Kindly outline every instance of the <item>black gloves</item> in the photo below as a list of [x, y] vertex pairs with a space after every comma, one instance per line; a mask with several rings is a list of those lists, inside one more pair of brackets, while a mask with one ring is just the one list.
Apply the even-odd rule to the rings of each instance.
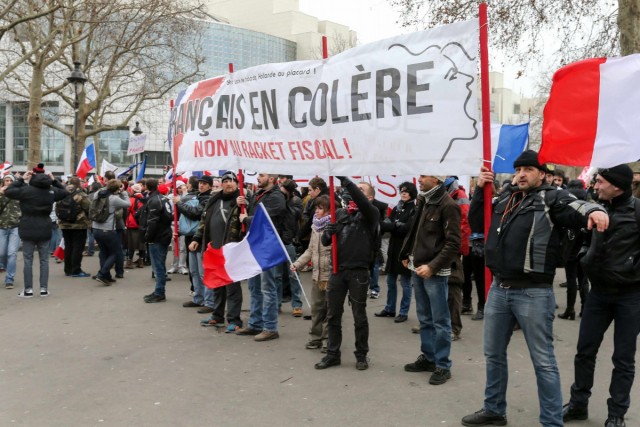
[[333, 223], [328, 223], [325, 228], [325, 231], [329, 236], [333, 236], [337, 231], [337, 224]]
[[336, 178], [340, 181], [341, 187], [345, 187], [348, 182], [350, 182], [349, 178], [345, 176], [336, 176]]
[[396, 229], [404, 226], [406, 224], [402, 222], [400, 222], [399, 221], [395, 223], [395, 227]]

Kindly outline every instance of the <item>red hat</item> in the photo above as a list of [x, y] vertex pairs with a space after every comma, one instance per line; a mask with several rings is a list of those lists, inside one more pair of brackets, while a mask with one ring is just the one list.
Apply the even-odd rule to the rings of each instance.
[[170, 187], [169, 186], [165, 184], [162, 184], [158, 186], [158, 190], [161, 195], [165, 195], [169, 194]]
[[36, 167], [33, 168], [33, 173], [45, 173], [44, 164], [42, 163], [38, 163]]

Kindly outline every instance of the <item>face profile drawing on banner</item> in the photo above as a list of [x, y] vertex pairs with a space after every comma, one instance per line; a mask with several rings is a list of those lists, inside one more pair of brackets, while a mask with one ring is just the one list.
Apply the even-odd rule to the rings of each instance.
[[474, 173], [483, 155], [478, 130], [475, 77], [477, 73], [478, 21], [473, 20], [383, 40], [354, 48], [322, 61], [303, 61], [257, 66], [193, 84], [177, 96], [171, 115], [168, 137], [178, 170], [207, 170], [214, 164], [220, 169], [264, 170], [274, 173], [333, 175], [349, 175], [355, 172], [365, 175], [430, 173], [436, 175], [455, 173], [460, 175]]

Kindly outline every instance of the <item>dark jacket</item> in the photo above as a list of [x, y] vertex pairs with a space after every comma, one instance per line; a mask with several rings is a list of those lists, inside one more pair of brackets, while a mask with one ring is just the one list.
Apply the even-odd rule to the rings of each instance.
[[582, 258], [582, 265], [591, 283], [593, 290], [608, 292], [615, 292], [636, 291], [640, 290], [640, 229], [637, 218], [636, 209], [640, 209], [640, 201], [631, 196], [630, 192], [613, 199], [610, 203], [604, 202], [603, 204], [609, 216], [609, 227], [604, 233], [593, 232], [589, 248], [586, 255]]
[[390, 233], [387, 262], [385, 269], [385, 273], [400, 274], [409, 276], [412, 272], [403, 266], [399, 256], [406, 236], [410, 232], [414, 217], [416, 204], [414, 199], [406, 202], [401, 201], [393, 209], [389, 217], [381, 225], [381, 232], [386, 232]]
[[[551, 287], [560, 255], [560, 244], [563, 227], [579, 229], [586, 227], [588, 216], [591, 212], [604, 209], [596, 204], [577, 199], [567, 191], [550, 186], [545, 183], [525, 195], [515, 186], [510, 186], [494, 199], [491, 223], [485, 247], [486, 263], [496, 277], [514, 287]], [[483, 222], [483, 190], [479, 187], [474, 193], [470, 209], [470, 215], [473, 230]], [[509, 199], [512, 205], [519, 203], [512, 211], [505, 213]]]
[[[197, 230], [193, 237], [193, 241], [200, 242], [199, 250], [204, 250], [210, 244], [209, 231], [210, 220], [215, 209], [218, 209], [217, 204], [225, 196], [222, 190], [211, 194], [207, 201]], [[243, 239], [242, 225], [239, 220], [240, 209], [236, 202], [236, 200], [240, 193], [237, 189], [231, 196], [232, 200], [231, 204], [232, 208], [228, 218], [227, 224], [224, 237], [224, 244], [231, 242], [239, 242]]]
[[260, 202], [264, 206], [280, 236], [282, 237], [284, 216], [286, 205], [285, 196], [277, 185], [274, 185], [267, 190], [261, 189], [248, 198], [249, 202], [248, 216], [244, 221], [244, 225], [249, 228], [254, 215], [256, 207]]
[[[346, 209], [338, 209], [336, 213], [338, 266], [338, 270], [355, 269], [369, 269], [374, 261], [376, 244], [375, 240], [378, 235], [379, 221], [379, 212], [356, 185], [347, 178], [343, 178], [342, 187], [347, 190], [358, 207], [358, 211], [350, 215]], [[321, 239], [323, 246], [330, 246], [332, 238], [326, 230], [322, 235]]]
[[461, 239], [460, 235], [461, 213], [460, 207], [447, 193], [444, 185], [440, 185], [426, 203], [422, 196], [418, 196], [415, 217], [411, 229], [400, 254], [400, 260], [407, 260], [412, 254], [414, 267], [427, 264], [434, 275], [443, 269], [449, 269], [454, 259], [458, 257], [460, 249]]
[[68, 194], [65, 188], [57, 181], [53, 181], [49, 176], [40, 173], [32, 175], [28, 185], [22, 178], [18, 178], [10, 187], [5, 190], [5, 197], [20, 201], [21, 216], [19, 226], [19, 237], [23, 240], [37, 242], [46, 241], [51, 239], [52, 222], [50, 216], [54, 202], [64, 199]]
[[293, 194], [286, 201], [286, 207], [287, 211], [284, 216], [282, 236], [283, 243], [286, 245], [292, 244], [298, 233], [299, 229], [300, 220], [302, 213], [302, 200], [297, 195]]
[[144, 240], [146, 243], [155, 244], [169, 245], [172, 237], [172, 230], [171, 223], [162, 220], [163, 216], [162, 211], [165, 207], [162, 201], [162, 197], [158, 191], [154, 191], [149, 195], [148, 199], [143, 208], [143, 216], [145, 219], [145, 224], [140, 224], [145, 230]]

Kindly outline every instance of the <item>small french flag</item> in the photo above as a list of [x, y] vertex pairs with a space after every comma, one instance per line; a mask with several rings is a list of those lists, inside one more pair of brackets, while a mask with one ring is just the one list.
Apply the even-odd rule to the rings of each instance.
[[65, 247], [64, 238], [61, 240], [59, 245], [53, 253], [53, 256], [58, 259], [60, 260], [64, 260]]
[[9, 169], [13, 167], [13, 166], [9, 161], [5, 161], [0, 167], [0, 175], [3, 176], [9, 174]]
[[81, 179], [85, 179], [87, 175], [90, 171], [96, 167], [94, 144], [89, 144], [91, 145], [86, 146], [83, 152], [81, 157], [76, 171], [76, 175]]
[[287, 252], [263, 204], [258, 204], [256, 212], [246, 237], [240, 242], [229, 243], [218, 249], [208, 246], [203, 256], [204, 280], [205, 285], [210, 288], [216, 288], [253, 277], [270, 268], [289, 260]]

